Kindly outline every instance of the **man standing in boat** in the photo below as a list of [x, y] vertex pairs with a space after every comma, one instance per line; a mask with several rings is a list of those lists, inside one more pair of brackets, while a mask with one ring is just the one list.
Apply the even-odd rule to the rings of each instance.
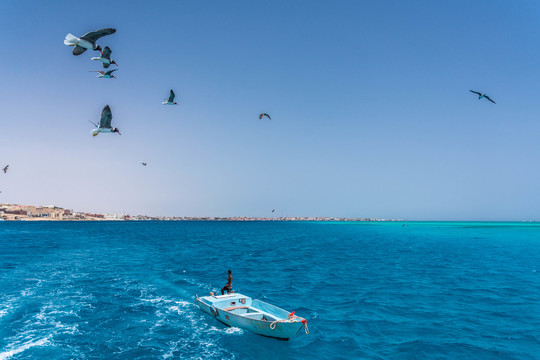
[[225, 289], [227, 292], [227, 294], [230, 294], [232, 289], [232, 285], [233, 277], [232, 278], [231, 270], [228, 270], [228, 281], [225, 286], [221, 289], [221, 293], [223, 296]]

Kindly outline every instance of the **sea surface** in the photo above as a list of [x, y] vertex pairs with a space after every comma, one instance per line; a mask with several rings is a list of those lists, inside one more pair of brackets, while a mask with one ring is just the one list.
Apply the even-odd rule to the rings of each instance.
[[[9, 359], [540, 359], [540, 223], [342, 222], [150, 222], [0, 222], [0, 360]], [[272, 303], [307, 319], [310, 335], [301, 331], [289, 342], [262, 337], [238, 328], [228, 328], [194, 306], [194, 295], [205, 295], [220, 288], [227, 282], [227, 269], [232, 269], [235, 291]]]

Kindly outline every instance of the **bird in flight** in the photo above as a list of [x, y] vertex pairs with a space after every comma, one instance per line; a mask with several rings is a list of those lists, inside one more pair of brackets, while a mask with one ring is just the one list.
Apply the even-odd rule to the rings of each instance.
[[79, 55], [83, 53], [88, 49], [92, 50], [101, 51], [102, 50], [100, 46], [96, 44], [96, 41], [103, 36], [110, 35], [116, 32], [116, 29], [111, 28], [107, 28], [91, 32], [85, 34], [79, 38], [69, 33], [65, 36], [64, 44], [68, 46], [74, 46], [73, 55]]
[[261, 119], [265, 116], [269, 118], [271, 120], [270, 114], [269, 116], [267, 113], [262, 113], [259, 115], [259, 119]]
[[111, 126], [112, 117], [112, 113], [110, 108], [107, 104], [103, 109], [102, 111], [100, 120], [99, 125], [94, 123], [93, 124], [97, 127], [91, 131], [91, 132], [93, 136], [97, 136], [100, 132], [105, 133], [113, 133], [117, 132], [120, 136], [121, 134], [119, 130], [119, 129]]
[[275, 209], [273, 209], [272, 212], [275, 212]]
[[147, 166], [147, 163], [143, 162], [139, 163], [143, 166]]
[[171, 88], [169, 98], [164, 100], [166, 101], [161, 104], [165, 105], [178, 105], [178, 103], [174, 101], [175, 95], [174, 91]]
[[117, 69], [111, 69], [113, 70], [105, 71], [89, 71], [91, 72], [95, 72], [99, 73], [98, 78], [117, 78], [113, 75], [112, 74], [113, 72], [119, 70]]
[[101, 56], [99, 57], [92, 57], [91, 60], [96, 60], [102, 62], [102, 64], [104, 68], [108, 68], [111, 64], [118, 66], [118, 64], [113, 60], [111, 60], [110, 56], [112, 52], [108, 46], [106, 46], [103, 50]]
[[6, 165], [3, 169], [4, 173], [8, 173], [7, 172], [9, 165]]
[[495, 103], [488, 95], [484, 94], [481, 93], [476, 91], [470, 90], [469, 91], [471, 92], [478, 95], [479, 96], [478, 99], [486, 98], [488, 100], [495, 104]]

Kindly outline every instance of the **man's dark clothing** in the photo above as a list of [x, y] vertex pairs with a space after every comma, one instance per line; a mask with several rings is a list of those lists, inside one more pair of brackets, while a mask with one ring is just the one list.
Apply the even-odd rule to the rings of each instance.
[[232, 274], [229, 274], [228, 276], [228, 280], [227, 284], [221, 289], [222, 296], [223, 295], [225, 290], [227, 291], [227, 294], [231, 294], [230, 293], [232, 289], [232, 281], [233, 279]]

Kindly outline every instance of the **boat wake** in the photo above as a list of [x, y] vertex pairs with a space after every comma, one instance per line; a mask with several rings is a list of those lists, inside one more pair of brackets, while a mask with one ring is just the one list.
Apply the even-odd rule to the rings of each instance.
[[50, 337], [47, 337], [42, 339], [29, 341], [24, 343], [12, 346], [14, 348], [13, 349], [3, 352], [0, 353], [0, 360], [4, 360], [8, 359], [33, 347], [46, 345], [50, 342]]

